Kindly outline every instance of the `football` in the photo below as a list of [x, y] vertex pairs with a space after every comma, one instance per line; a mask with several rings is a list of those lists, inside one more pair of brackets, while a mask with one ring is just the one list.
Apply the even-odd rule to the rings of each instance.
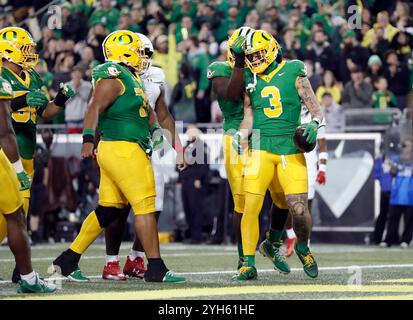
[[316, 146], [316, 142], [312, 143], [311, 144], [307, 142], [307, 136], [304, 136], [304, 133], [305, 129], [303, 126], [299, 126], [296, 130], [294, 134], [293, 139], [294, 143], [299, 150], [305, 153], [312, 151]]

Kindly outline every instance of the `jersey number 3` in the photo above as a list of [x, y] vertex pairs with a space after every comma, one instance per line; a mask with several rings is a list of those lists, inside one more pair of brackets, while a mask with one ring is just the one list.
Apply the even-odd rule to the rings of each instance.
[[267, 107], [263, 109], [266, 116], [270, 118], [276, 118], [280, 116], [282, 114], [283, 110], [281, 101], [280, 92], [278, 88], [274, 86], [269, 86], [264, 88], [263, 88], [261, 92], [261, 97], [264, 98], [269, 98], [270, 107]]

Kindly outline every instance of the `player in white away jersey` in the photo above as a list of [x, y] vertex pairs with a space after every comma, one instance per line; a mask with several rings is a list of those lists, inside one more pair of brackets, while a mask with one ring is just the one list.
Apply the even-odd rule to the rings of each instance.
[[[160, 127], [153, 129], [157, 131], [152, 134], [152, 141], [153, 151], [151, 159], [155, 178], [156, 192], [156, 214], [157, 220], [163, 208], [164, 180], [162, 160], [158, 150], [162, 148], [164, 133], [167, 138], [168, 142], [173, 146], [177, 153], [177, 162], [179, 170], [183, 170], [186, 166], [183, 159], [183, 148], [178, 134], [175, 128], [175, 122], [169, 111], [165, 101], [165, 94], [163, 88], [165, 84], [165, 76], [163, 70], [152, 65], [151, 57], [152, 57], [154, 50], [152, 43], [145, 35], [138, 33], [144, 47], [147, 59], [143, 62], [144, 66], [139, 76], [144, 83], [145, 91], [150, 105], [154, 110], [157, 116]], [[118, 257], [119, 250], [126, 222], [130, 209], [129, 207], [122, 216], [113, 223], [105, 230], [106, 244], [106, 263], [103, 271], [102, 278], [109, 280], [125, 280], [129, 277], [135, 277], [142, 278], [146, 270], [144, 262], [144, 250], [137, 236], [130, 253], [127, 257], [123, 272], [121, 272]]]
[[[308, 205], [311, 214], [312, 202], [315, 196], [315, 188], [316, 182], [323, 186], [326, 182], [326, 168], [328, 157], [325, 133], [325, 119], [323, 122], [317, 133], [317, 147], [308, 153], [304, 153], [307, 165], [308, 181]], [[294, 245], [296, 241], [296, 236], [292, 227], [292, 219], [290, 214], [286, 224], [287, 241], [286, 239], [286, 255], [287, 257], [292, 255], [294, 251]], [[302, 105], [301, 120], [302, 125], [311, 121], [311, 115], [306, 107]], [[317, 148], [319, 153], [317, 154]]]

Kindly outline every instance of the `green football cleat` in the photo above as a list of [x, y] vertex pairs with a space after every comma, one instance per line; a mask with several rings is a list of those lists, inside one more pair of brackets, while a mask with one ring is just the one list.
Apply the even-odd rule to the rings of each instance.
[[312, 254], [309, 249], [307, 245], [304, 249], [305, 250], [300, 250], [298, 245], [296, 243], [295, 247], [295, 251], [296, 253], [303, 265], [303, 269], [306, 274], [310, 277], [315, 279], [318, 275], [318, 267], [313, 255]]
[[17, 289], [17, 293], [52, 293], [56, 291], [56, 287], [54, 284], [48, 283], [42, 279], [37, 275], [35, 284], [31, 285], [26, 281], [25, 280], [21, 280], [19, 281], [19, 285]]
[[259, 246], [259, 252], [265, 257], [266, 257], [271, 260], [271, 261], [274, 265], [274, 269], [278, 270], [279, 272], [283, 274], [287, 274], [291, 271], [289, 266], [284, 255], [280, 253], [280, 249], [282, 245], [282, 241], [272, 244], [266, 238]]
[[79, 282], [89, 282], [90, 280], [91, 279], [85, 276], [84, 276], [79, 268], [77, 268], [77, 269], [68, 275], [67, 277], [70, 281]]
[[232, 280], [237, 281], [241, 281], [256, 280], [258, 276], [257, 273], [257, 268], [256, 270], [255, 266], [243, 266], [239, 269], [238, 274], [237, 274], [232, 277]]
[[162, 282], [169, 283], [182, 283], [187, 281], [185, 277], [175, 275], [175, 274], [170, 271], [168, 271], [165, 275], [163, 279], [162, 278]]

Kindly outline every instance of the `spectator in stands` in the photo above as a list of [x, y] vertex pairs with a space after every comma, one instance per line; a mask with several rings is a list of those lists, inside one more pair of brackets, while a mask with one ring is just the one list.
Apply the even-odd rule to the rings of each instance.
[[321, 74], [326, 70], [333, 71], [336, 69], [336, 59], [328, 41], [328, 38], [323, 31], [320, 30], [315, 33], [311, 42], [308, 44], [306, 53], [305, 55], [307, 60], [311, 60], [315, 66], [315, 72]]
[[71, 73], [71, 79], [70, 83], [73, 87], [77, 94], [69, 100], [66, 105], [65, 110], [65, 120], [68, 127], [68, 133], [82, 133], [84, 115], [87, 105], [91, 91], [92, 87], [91, 83], [82, 79], [83, 74], [80, 68], [74, 67]]
[[178, 67], [181, 61], [182, 57], [182, 53], [177, 51], [175, 35], [176, 24], [169, 24], [169, 32], [168, 36], [161, 35], [156, 39], [155, 46], [155, 50], [152, 59], [153, 65], [162, 68], [165, 74], [166, 84], [165, 89], [165, 93], [168, 104], [169, 101], [170, 93], [177, 83], [179, 74], [178, 71]]
[[321, 106], [326, 122], [326, 132], [339, 132], [343, 131], [343, 124], [344, 119], [342, 107], [334, 101], [332, 94], [329, 92], [325, 92], [322, 96], [321, 102]]
[[314, 64], [309, 60], [305, 60], [304, 62], [306, 66], [307, 70], [307, 76], [314, 91], [316, 92], [320, 85], [321, 85], [322, 79], [320, 75], [315, 73], [314, 72]]
[[39, 74], [43, 82], [47, 89], [51, 88], [52, 83], [53, 79], [53, 75], [50, 71], [49, 73], [46, 62], [43, 60], [41, 58], [35, 68], [36, 70]]
[[370, 108], [371, 104], [373, 89], [372, 85], [363, 79], [363, 74], [359, 67], [355, 67], [352, 71], [351, 76], [351, 80], [345, 85], [342, 97], [342, 102], [344, 109], [353, 108]]
[[375, 83], [379, 77], [381, 77], [383, 74], [382, 61], [378, 55], [371, 55], [368, 61], [368, 66], [366, 74], [365, 80], [371, 83]]
[[395, 51], [389, 51], [386, 55], [386, 59], [387, 67], [384, 74], [388, 82], [389, 86], [389, 90], [395, 94], [397, 101], [398, 107], [403, 110], [406, 106], [406, 97], [410, 89], [410, 75], [409, 70], [406, 64], [399, 61], [398, 57]]
[[65, 39], [71, 39], [77, 42], [82, 41], [86, 38], [87, 34], [87, 28], [85, 28], [88, 22], [87, 15], [78, 7], [71, 6], [67, 1], [61, 5], [62, 11], [62, 37]]
[[111, 6], [111, 0], [101, 0], [100, 5], [94, 10], [89, 19], [89, 24], [92, 26], [98, 24], [96, 23], [101, 23], [107, 26], [109, 32], [115, 31], [117, 25], [120, 17], [120, 11], [115, 7]]
[[394, 26], [390, 24], [389, 15], [387, 11], [382, 11], [378, 13], [377, 17], [377, 21], [373, 26], [373, 28], [368, 31], [364, 37], [362, 42], [362, 46], [367, 47], [369, 47], [374, 37], [375, 29], [380, 28], [382, 28], [384, 32], [384, 37], [388, 42], [392, 41], [393, 37], [394, 37], [398, 30]]
[[285, 28], [283, 34], [283, 41], [281, 42], [282, 46], [283, 55], [290, 58], [291, 59], [303, 59], [304, 56], [301, 49], [301, 43], [299, 39], [297, 38], [295, 33], [293, 29], [291, 28]]
[[179, 43], [178, 44], [184, 40], [188, 39], [191, 36], [197, 36], [199, 31], [198, 30], [194, 24], [192, 18], [188, 16], [184, 16], [176, 27], [175, 33], [176, 39], [176, 43]]
[[86, 46], [82, 49], [81, 54], [81, 59], [76, 65], [76, 66], [80, 71], [81, 69], [82, 74], [86, 74], [85, 73], [90, 67], [90, 65], [96, 61], [94, 57], [94, 53], [93, 49], [89, 46]]
[[381, 26], [377, 26], [374, 28], [374, 32], [372, 35], [372, 40], [369, 45], [368, 47], [372, 53], [376, 54], [377, 55], [382, 58], [384, 58], [385, 54], [388, 50], [390, 46], [390, 42], [385, 38], [385, 30]]
[[320, 87], [316, 90], [316, 95], [320, 103], [325, 92], [329, 92], [332, 96], [335, 103], [340, 103], [341, 99], [341, 93], [342, 87], [337, 83], [333, 73], [328, 70], [324, 72], [322, 83]]
[[191, 67], [193, 75], [192, 77], [197, 82], [197, 86], [195, 94], [195, 101], [196, 121], [199, 123], [207, 123], [211, 121], [210, 98], [210, 84], [206, 76], [207, 70], [210, 60], [205, 48], [206, 47], [201, 45], [196, 37], [192, 36], [186, 41], [186, 57]]
[[391, 91], [388, 90], [388, 84], [386, 78], [382, 77], [379, 77], [374, 84], [376, 89], [377, 89], [373, 94], [372, 99], [372, 103], [373, 101], [372, 107], [378, 109], [386, 109], [390, 108], [397, 107], [397, 101], [394, 95]]
[[361, 46], [359, 44], [356, 38], [356, 33], [352, 30], [347, 30], [343, 35], [343, 43], [339, 61], [339, 70], [338, 74], [339, 76], [339, 80], [343, 83], [347, 83], [350, 79], [351, 70], [357, 68], [361, 68], [361, 70], [366, 70], [369, 56], [369, 51]]
[[99, 62], [103, 63], [105, 60], [102, 49], [102, 44], [107, 34], [107, 31], [104, 24], [100, 21], [98, 21], [93, 23], [92, 26], [89, 32], [87, 40], [87, 44], [92, 48], [94, 52], [94, 56]]
[[403, 62], [404, 63], [406, 63], [409, 56], [412, 51], [412, 46], [413, 38], [411, 34], [403, 31], [399, 31], [394, 37], [390, 45], [390, 48], [395, 51], [398, 56], [399, 60]]

